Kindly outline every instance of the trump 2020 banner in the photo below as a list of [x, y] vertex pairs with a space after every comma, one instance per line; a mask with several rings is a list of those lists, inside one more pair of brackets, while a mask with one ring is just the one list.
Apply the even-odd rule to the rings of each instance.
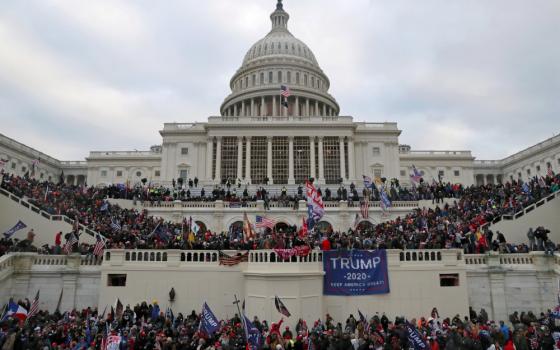
[[389, 293], [389, 287], [387, 257], [385, 250], [368, 251], [366, 250], [338, 251], [323, 251], [323, 265], [325, 273], [324, 280], [324, 295], [365, 295]]

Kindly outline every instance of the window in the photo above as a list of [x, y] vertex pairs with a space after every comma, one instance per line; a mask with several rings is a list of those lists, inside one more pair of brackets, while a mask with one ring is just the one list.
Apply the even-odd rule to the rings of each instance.
[[300, 73], [298, 72], [296, 72], [296, 84], [299, 85], [300, 83]]
[[438, 176], [439, 178], [443, 178], [445, 173], [444, 174], [444, 170], [439, 170], [438, 172]]
[[245, 77], [245, 88], [248, 88], [249, 78], [247, 77]]
[[374, 178], [380, 178], [382, 175], [382, 170], [380, 169], [374, 169]]
[[181, 149], [181, 155], [188, 155], [188, 147], [184, 147], [182, 148]]
[[273, 137], [272, 144], [272, 176], [274, 184], [287, 184], [288, 176], [288, 149], [289, 143], [287, 137]]
[[26, 172], [27, 168], [24, 166], [22, 166], [21, 170], [22, 172]]
[[518, 178], [521, 178], [522, 176], [521, 172], [518, 173]]
[[459, 274], [441, 274], [439, 275], [440, 279], [440, 287], [454, 287], [459, 286]]
[[252, 76], [252, 86], [255, 86], [256, 84], [256, 76], [254, 73]]
[[406, 171], [404, 170], [400, 170], [400, 175], [401, 177], [405, 177], [406, 175]]
[[419, 171], [421, 175], [422, 176], [426, 175], [425, 174], [424, 170], [421, 170]]
[[[552, 166], [550, 162], [547, 162], [547, 169], [550, 168], [552, 167], [550, 166]], [[560, 164], [560, 160], [559, 158], [559, 162]]]
[[531, 174], [531, 170], [529, 169], [526, 170], [528, 176], [529, 175]]
[[237, 175], [237, 155], [238, 147], [237, 137], [233, 136], [234, 137], [223, 137], [221, 145], [221, 180], [230, 180], [235, 182]]
[[536, 171], [539, 172], [540, 172], [541, 168], [540, 165], [537, 165], [536, 167]]
[[122, 170], [118, 170], [116, 173], [117, 178], [118, 177], [122, 177], [123, 173]]
[[137, 177], [140, 177], [142, 175], [141, 171], [137, 171], [136, 174]]
[[304, 86], [307, 86], [308, 82], [308, 78], [306, 74], [304, 76], [304, 84], [303, 82]]
[[44, 175], [42, 172], [40, 175], [40, 179], [43, 179]]
[[460, 171], [458, 170], [454, 170], [454, 176], [456, 177], [460, 176]]
[[282, 82], [282, 73], [283, 72], [279, 71], [277, 73], [277, 81], [278, 83]]
[[101, 170], [100, 175], [101, 173], [101, 177], [106, 177], [107, 175], [107, 170]]
[[291, 84], [291, 73], [289, 70], [287, 73], [287, 83], [290, 84]]
[[558, 157], [557, 162], [560, 166], [560, 158], [559, 159]]
[[268, 146], [266, 137], [252, 137], [251, 142], [251, 156], [249, 162], [251, 177], [253, 184], [264, 184], [264, 180], [267, 176], [267, 146]]
[[157, 177], [160, 177], [160, 170], [155, 170], [154, 174], [156, 178]]
[[273, 81], [273, 73], [270, 71], [268, 75], [268, 82], [270, 85]]
[[108, 274], [107, 279], [107, 286], [123, 287], [126, 286], [126, 281], [127, 275], [125, 274]]
[[16, 163], [12, 163], [11, 166], [12, 169], [16, 169]]
[[312, 75], [311, 80], [311, 86], [314, 87], [315, 87], [315, 79]]
[[380, 147], [373, 147], [372, 150], [372, 152], [374, 156], [376, 155], [380, 155]]
[[294, 176], [296, 184], [301, 184], [305, 182], [310, 176], [310, 142], [309, 137], [295, 137], [294, 140]]
[[261, 72], [260, 75], [260, 85], [263, 85], [264, 83], [264, 73]]
[[326, 184], [338, 184], [340, 179], [342, 175], [340, 172], [340, 145], [338, 137], [324, 137], [323, 145], [324, 167], [324, 173]]

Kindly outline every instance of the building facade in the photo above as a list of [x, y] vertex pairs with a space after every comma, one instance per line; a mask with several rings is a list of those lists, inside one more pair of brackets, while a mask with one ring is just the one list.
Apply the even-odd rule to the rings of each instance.
[[147, 151], [91, 151], [84, 161], [60, 161], [6, 137], [0, 137], [0, 155], [6, 171], [22, 175], [29, 170], [34, 159], [41, 159], [38, 172], [34, 176], [47, 180], [63, 176], [67, 183], [101, 186], [119, 183], [140, 184], [143, 178], [153, 184], [167, 185], [180, 178], [185, 180], [197, 178], [203, 186], [232, 182], [258, 186], [263, 185], [295, 187], [311, 177], [320, 185], [361, 184], [362, 175], [400, 179], [401, 184], [408, 185], [413, 164], [429, 183], [434, 179], [467, 185], [499, 182], [545, 174], [549, 166], [557, 173], [560, 169], [560, 136], [554, 137], [504, 159], [476, 161], [469, 150], [413, 150], [410, 146], [399, 144], [400, 130], [396, 123], [375, 123], [355, 121], [353, 117], [340, 115], [340, 108], [334, 97], [329, 93], [330, 81], [308, 46], [293, 35], [288, 29], [289, 16], [279, 0], [271, 16], [271, 31], [251, 46], [229, 83], [231, 91], [220, 106], [220, 115], [210, 117], [203, 123], [165, 123], [160, 133], [163, 142]]

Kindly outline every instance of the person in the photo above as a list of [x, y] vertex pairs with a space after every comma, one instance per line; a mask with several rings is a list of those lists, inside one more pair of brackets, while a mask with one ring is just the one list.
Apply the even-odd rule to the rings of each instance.
[[529, 244], [529, 248], [531, 251], [535, 250], [536, 245], [534, 232], [532, 226], [528, 231], [527, 236]]

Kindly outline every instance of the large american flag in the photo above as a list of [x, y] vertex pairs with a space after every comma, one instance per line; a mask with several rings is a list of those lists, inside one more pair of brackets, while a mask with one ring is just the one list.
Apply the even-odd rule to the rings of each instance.
[[281, 95], [286, 98], [290, 96], [291, 94], [289, 87], [285, 85], [281, 85]]
[[276, 220], [268, 218], [264, 216], [261, 216], [257, 215], [256, 218], [255, 228], [263, 228], [267, 227], [272, 229], [276, 224]]
[[96, 256], [102, 256], [104, 251], [105, 246], [105, 242], [104, 239], [101, 238], [101, 236], [97, 235], [97, 241], [94, 247], [93, 254]]
[[32, 303], [27, 317], [30, 318], [34, 316], [38, 313], [39, 305], [39, 289], [36, 294], [35, 298]]
[[222, 265], [229, 266], [233, 266], [238, 264], [242, 262], [247, 262], [248, 260], [249, 252], [243, 253], [238, 253], [237, 255], [231, 256], [226, 254], [221, 251], [219, 251], [219, 264]]

